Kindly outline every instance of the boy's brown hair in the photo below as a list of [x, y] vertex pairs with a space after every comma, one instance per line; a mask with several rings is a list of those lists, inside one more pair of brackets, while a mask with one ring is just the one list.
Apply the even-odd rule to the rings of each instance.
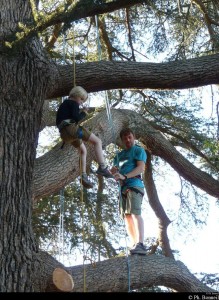
[[122, 129], [120, 132], [120, 137], [122, 141], [123, 136], [129, 135], [130, 133], [134, 135], [132, 136], [135, 136], [134, 132], [129, 128], [124, 128], [126, 129]]

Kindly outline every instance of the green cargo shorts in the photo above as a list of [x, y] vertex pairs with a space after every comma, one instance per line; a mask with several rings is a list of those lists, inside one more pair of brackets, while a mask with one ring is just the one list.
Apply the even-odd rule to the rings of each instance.
[[[141, 209], [143, 197], [141, 194], [131, 190], [127, 189], [126, 192], [121, 194], [119, 206], [121, 216], [124, 217], [125, 214], [128, 214], [141, 215]], [[135, 187], [143, 193], [144, 193], [144, 188], [143, 188]]]
[[[84, 141], [88, 141], [91, 134], [92, 133], [82, 126], [80, 126], [75, 124], [71, 124], [64, 127], [60, 130], [60, 136], [65, 143], [71, 144], [76, 148], [80, 147], [82, 140]], [[81, 134], [81, 138], [79, 138], [79, 130]]]

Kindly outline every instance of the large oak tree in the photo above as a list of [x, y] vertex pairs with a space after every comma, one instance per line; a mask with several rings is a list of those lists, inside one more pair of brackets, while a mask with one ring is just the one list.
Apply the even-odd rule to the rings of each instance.
[[[201, 1], [193, 1], [204, 17], [214, 51], [188, 59], [175, 58], [170, 61], [162, 63], [137, 62], [133, 54], [130, 60], [117, 49], [112, 47], [105, 33], [103, 19], [100, 18], [100, 28], [101, 36], [109, 55], [109, 61], [79, 60], [74, 70], [73, 64], [64, 64], [60, 57], [56, 57], [52, 50], [60, 34], [73, 27], [74, 22], [87, 19], [92, 21], [95, 16], [122, 10], [126, 11], [127, 22], [129, 30], [129, 10], [133, 9], [137, 15], [137, 9], [143, 7], [150, 8], [150, 1], [125, 0], [111, 1], [65, 1], [61, 3], [48, 2], [46, 13], [38, 7], [38, 1], [18, 0], [0, 0], [1, 9], [0, 16], [0, 111], [1, 115], [0, 128], [0, 177], [1, 181], [0, 230], [0, 249], [1, 259], [0, 292], [13, 292], [52, 291], [56, 289], [52, 280], [52, 273], [56, 267], [61, 267], [70, 273], [74, 279], [75, 286], [73, 291], [83, 291], [83, 266], [66, 268], [55, 259], [46, 253], [39, 250], [32, 228], [32, 205], [41, 198], [56, 192], [79, 176], [78, 155], [76, 150], [67, 145], [61, 150], [59, 144], [40, 158], [36, 159], [39, 132], [47, 125], [55, 125], [54, 114], [49, 114], [45, 102], [68, 94], [76, 77], [77, 84], [86, 87], [87, 92], [96, 92], [108, 90], [131, 89], [140, 90], [144, 89], [165, 90], [186, 89], [219, 83], [219, 56], [217, 48], [216, 32], [219, 20], [216, 14], [214, 22]], [[159, 126], [136, 111], [114, 108], [112, 112], [116, 137], [124, 126], [134, 127], [137, 137], [145, 146], [148, 152], [148, 164], [144, 177], [148, 198], [159, 220], [160, 233], [159, 240], [164, 256], [150, 255], [143, 257], [119, 257], [99, 262], [96, 266], [88, 265], [86, 272], [86, 283], [87, 291], [127, 291], [127, 258], [131, 267], [131, 289], [162, 285], [177, 291], [207, 291], [211, 290], [192, 275], [183, 263], [175, 260], [168, 241], [166, 229], [170, 222], [159, 201], [153, 178], [150, 155], [162, 158], [184, 179], [215, 198], [219, 198], [219, 181], [212, 173], [197, 167], [179, 152], [172, 141], [166, 137]], [[107, 113], [103, 110], [85, 123], [102, 139], [104, 148], [114, 142], [110, 126], [106, 123]], [[187, 147], [191, 148], [208, 163], [207, 155], [187, 141]], [[92, 149], [88, 147], [88, 165], [93, 160]], [[122, 59], [114, 61], [112, 53], [118, 53]], [[216, 164], [210, 163], [211, 167], [218, 171]], [[47, 39], [49, 31], [52, 35], [52, 39]], [[217, 4], [212, 0], [212, 6]], [[162, 4], [158, 7], [162, 11]]]

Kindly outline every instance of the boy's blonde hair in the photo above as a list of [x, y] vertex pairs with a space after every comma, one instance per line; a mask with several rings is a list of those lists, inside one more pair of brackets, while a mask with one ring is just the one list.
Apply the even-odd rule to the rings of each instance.
[[69, 94], [69, 96], [70, 98], [81, 97], [84, 102], [86, 101], [88, 97], [88, 93], [87, 92], [83, 87], [79, 86], [76, 86], [72, 88]]

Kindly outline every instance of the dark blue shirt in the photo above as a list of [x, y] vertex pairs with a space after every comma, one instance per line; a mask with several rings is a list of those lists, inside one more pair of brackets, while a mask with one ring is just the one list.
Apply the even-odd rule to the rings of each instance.
[[67, 99], [63, 101], [59, 107], [56, 116], [56, 123], [57, 127], [63, 120], [71, 119], [77, 123], [86, 117], [86, 113], [84, 112], [80, 112], [79, 104], [75, 101], [70, 99]]

